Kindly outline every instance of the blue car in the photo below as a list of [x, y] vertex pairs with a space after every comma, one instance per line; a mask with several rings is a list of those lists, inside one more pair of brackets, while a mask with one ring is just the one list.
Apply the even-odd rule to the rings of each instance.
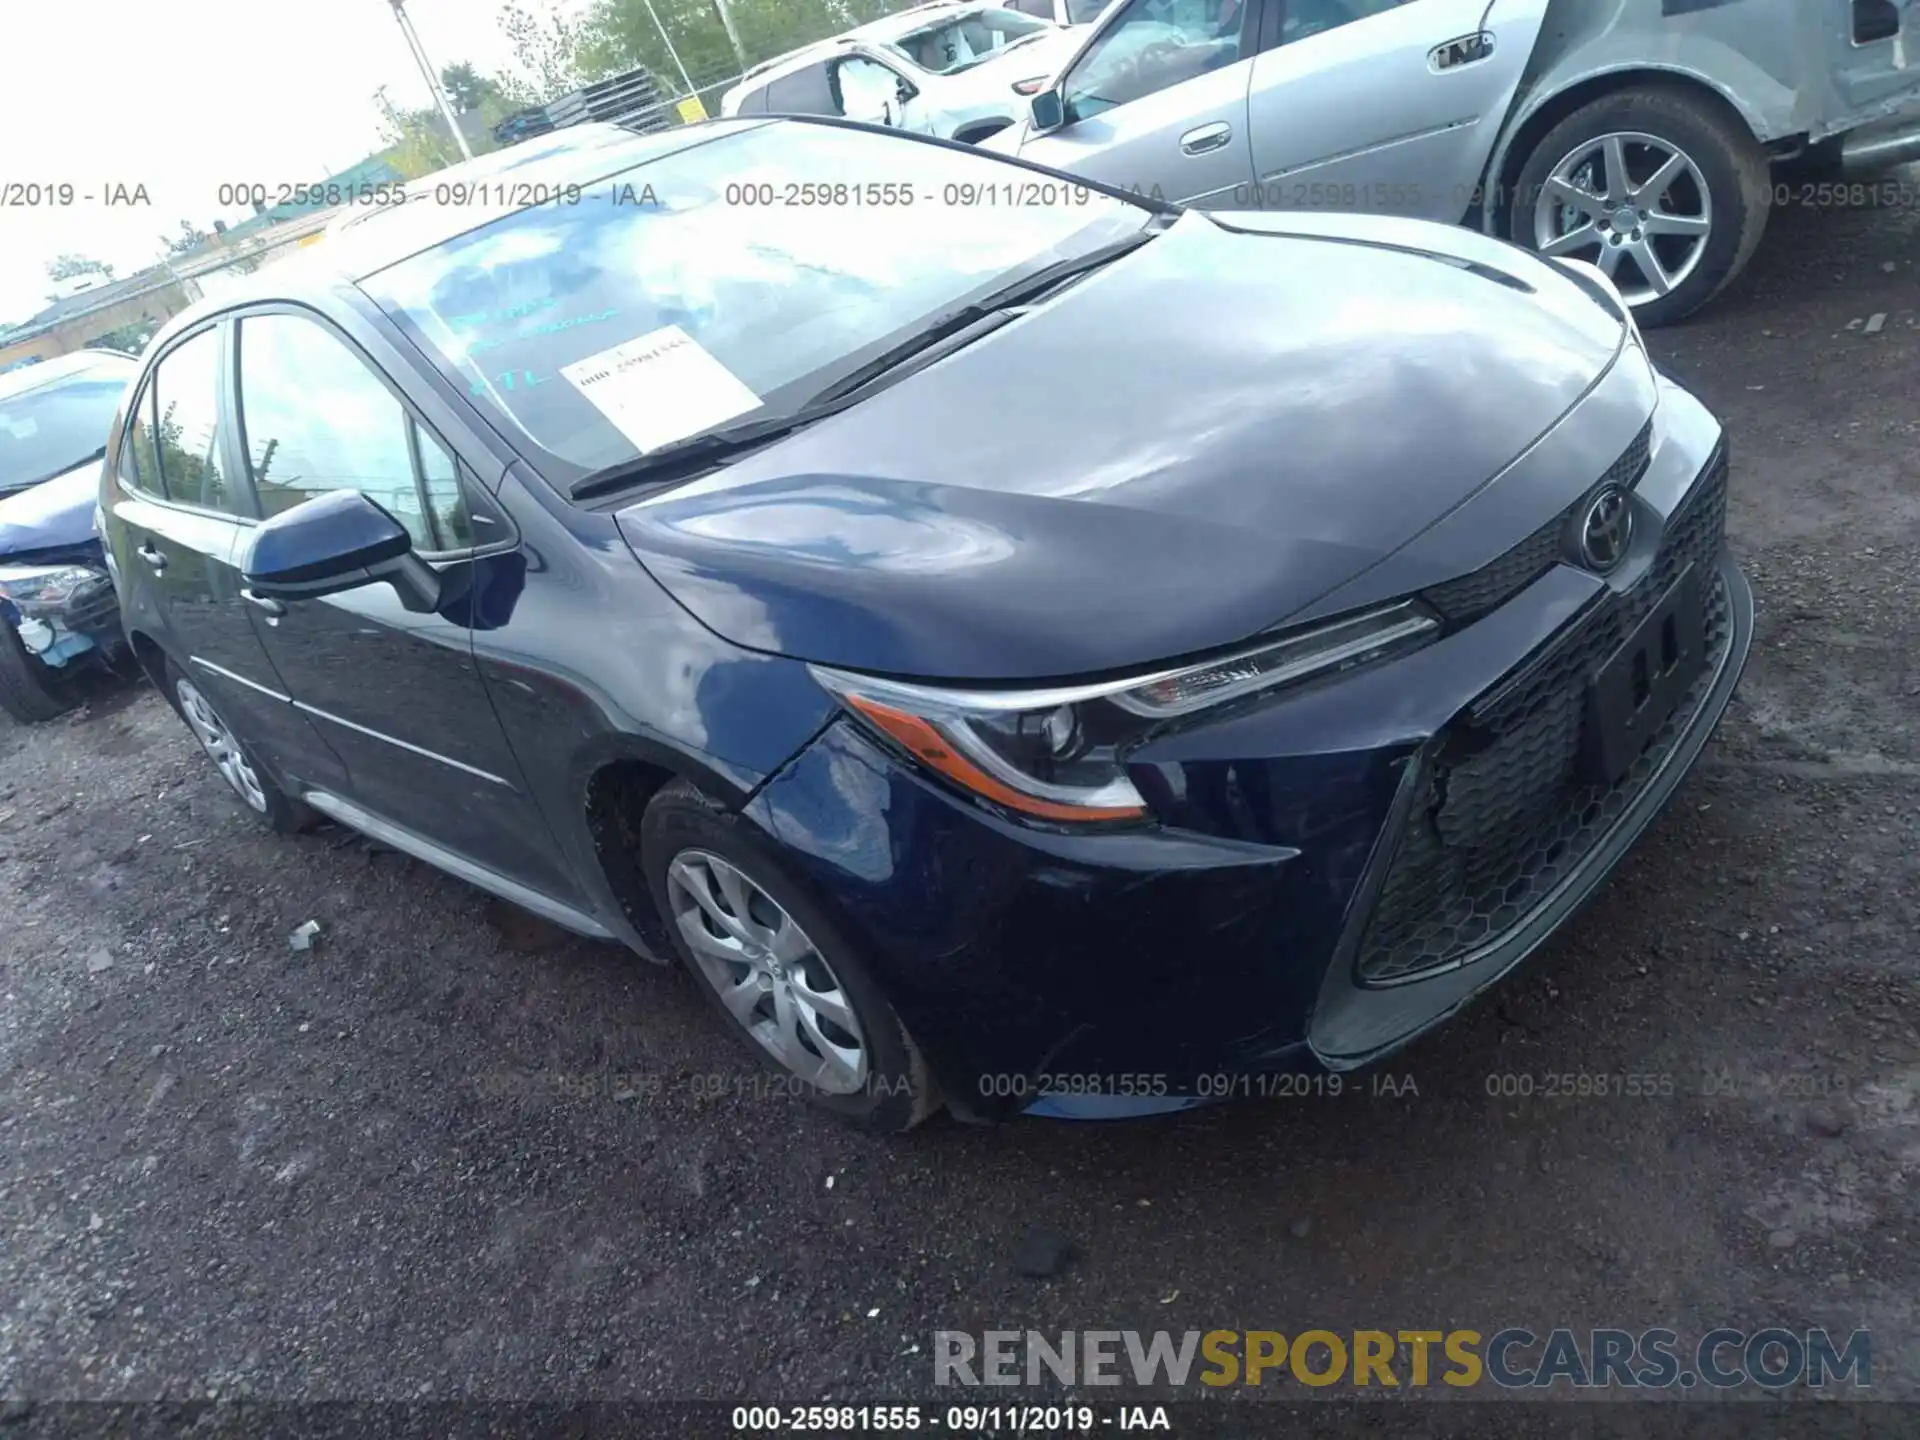
[[0, 378], [0, 706], [18, 722], [50, 719], [73, 705], [75, 674], [125, 651], [113, 584], [93, 522], [98, 496], [101, 463], [117, 409], [138, 366], [132, 358], [114, 351], [87, 350], [11, 370]]
[[1150, 1110], [1235, 1092], [1244, 1077], [1358, 1068], [1405, 1044], [1519, 964], [1589, 899], [1682, 783], [1730, 699], [1751, 643], [1751, 595], [1725, 545], [1728, 444], [1710, 412], [1651, 366], [1628, 308], [1600, 272], [1441, 225], [1373, 217], [1185, 212], [945, 142], [828, 121], [761, 118], [643, 134], [586, 125], [470, 204], [455, 170], [437, 194], [375, 215], [174, 320], [152, 344], [112, 436], [99, 494], [131, 645], [245, 807], [275, 831], [335, 820], [574, 929], [685, 967], [724, 1025], [789, 1090], [866, 1127], [898, 1131], [945, 1107], [963, 1118]]

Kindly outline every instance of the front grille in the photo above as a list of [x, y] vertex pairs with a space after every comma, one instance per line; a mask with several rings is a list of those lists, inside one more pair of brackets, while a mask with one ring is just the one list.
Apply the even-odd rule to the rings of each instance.
[[[1482, 568], [1424, 591], [1423, 598], [1451, 623], [1466, 623], [1493, 611], [1534, 582], [1554, 564], [1560, 554], [1563, 534], [1574, 511], [1587, 501], [1585, 496], [1524, 540]], [[1650, 420], [1633, 442], [1592, 489], [1597, 490], [1609, 482], [1631, 490], [1644, 473], [1650, 461], [1652, 425]]]
[[[1593, 848], [1659, 769], [1703, 702], [1733, 638], [1728, 597], [1715, 567], [1723, 544], [1728, 472], [1723, 455], [1675, 513], [1651, 572], [1629, 594], [1586, 614], [1490, 702], [1441, 736], [1428, 777], [1428, 792], [1413, 807], [1375, 906], [1357, 964], [1363, 981], [1400, 981], [1449, 966], [1518, 925]], [[1579, 771], [1588, 682], [1691, 563], [1703, 577], [1707, 663], [1699, 679], [1627, 773], [1613, 785], [1583, 782]]]

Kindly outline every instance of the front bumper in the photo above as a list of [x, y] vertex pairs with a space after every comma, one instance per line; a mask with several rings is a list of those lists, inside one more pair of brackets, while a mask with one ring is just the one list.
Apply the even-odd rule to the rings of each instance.
[[[1654, 456], [1635, 492], [1647, 518], [1642, 549], [1607, 580], [1557, 564], [1475, 621], [1411, 656], [1200, 722], [1136, 751], [1133, 773], [1163, 821], [1157, 830], [1101, 834], [1048, 833], [983, 812], [892, 757], [849, 721], [839, 721], [757, 794], [746, 813], [769, 832], [845, 922], [959, 1112], [989, 1119], [1041, 1103], [1055, 1113], [1149, 1113], [1186, 1096], [1231, 1093], [1230, 1076], [1355, 1068], [1375, 1061], [1445, 1018], [1532, 953], [1591, 896], [1678, 789], [1728, 705], [1752, 644], [1752, 596], [1724, 546], [1725, 460], [1717, 426], [1688, 397], [1673, 391]], [[1693, 687], [1626, 777], [1602, 794], [1576, 782], [1569, 745], [1592, 656], [1688, 563], [1707, 579], [1706, 662]], [[1466, 857], [1431, 853], [1435, 836], [1460, 844]], [[1483, 733], [1469, 754], [1457, 742], [1469, 723]]]
[[92, 572], [92, 579], [50, 599], [0, 591], [0, 621], [15, 628], [29, 652], [54, 669], [60, 669], [89, 653], [111, 651], [125, 643], [114, 581], [105, 566], [91, 560], [68, 560], [0, 563], [0, 576], [15, 570], [72, 569]]

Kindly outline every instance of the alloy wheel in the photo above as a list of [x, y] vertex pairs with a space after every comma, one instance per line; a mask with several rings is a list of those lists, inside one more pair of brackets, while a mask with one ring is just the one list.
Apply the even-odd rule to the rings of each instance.
[[689, 848], [677, 854], [667, 869], [667, 889], [675, 925], [727, 1011], [784, 1069], [829, 1095], [857, 1093], [869, 1075], [868, 1049], [850, 996], [820, 951], [801, 927], [770, 895], [740, 869], [712, 852]]
[[176, 693], [188, 725], [220, 773], [239, 796], [256, 812], [265, 814], [268, 808], [265, 790], [248, 759], [211, 704], [192, 682], [183, 678], [176, 683]]
[[1674, 143], [1643, 132], [1617, 132], [1584, 141], [1555, 165], [1541, 189], [1534, 214], [1535, 248], [1545, 255], [1593, 262], [1614, 281], [1630, 305], [1640, 306], [1671, 293], [1694, 275], [1706, 253], [1714, 221], [1711, 192], [1698, 164]]

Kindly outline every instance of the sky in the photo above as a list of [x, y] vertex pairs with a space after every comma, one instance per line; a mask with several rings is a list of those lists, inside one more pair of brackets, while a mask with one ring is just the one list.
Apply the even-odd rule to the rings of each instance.
[[[6, 119], [0, 126], [0, 328], [22, 321], [47, 305], [46, 262], [69, 250], [104, 260], [122, 277], [154, 261], [185, 218], [206, 229], [215, 218], [236, 222], [251, 213], [247, 206], [219, 205], [221, 185], [313, 183], [364, 158], [380, 144], [379, 86], [403, 109], [432, 101], [386, 0], [0, 0], [0, 85], [4, 85]], [[435, 68], [467, 60], [484, 74], [512, 66], [511, 51], [497, 24], [500, 0], [407, 0], [407, 11]], [[77, 196], [70, 206], [18, 206], [33, 185], [71, 183]], [[115, 186], [144, 187], [151, 204], [107, 205]], [[577, 11], [579, 0], [523, 0], [529, 10]]]

